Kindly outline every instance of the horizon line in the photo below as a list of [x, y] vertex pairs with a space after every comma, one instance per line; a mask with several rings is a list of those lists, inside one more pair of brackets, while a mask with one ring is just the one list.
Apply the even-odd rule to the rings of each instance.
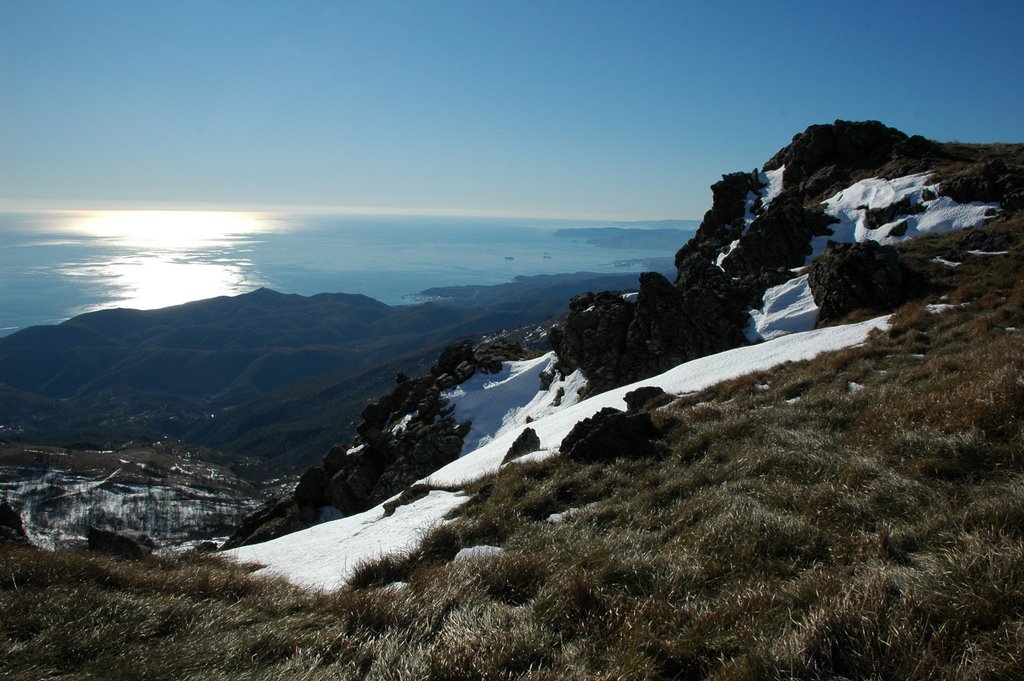
[[59, 213], [135, 211], [153, 211], [267, 213], [286, 213], [312, 215], [363, 215], [367, 216], [390, 215], [398, 216], [477, 217], [566, 220], [589, 220], [613, 222], [701, 221], [697, 218], [668, 218], [664, 217], [560, 211], [513, 210], [501, 209], [358, 206], [326, 204], [297, 204], [216, 202], [132, 201], [9, 199], [0, 198], [0, 212], [42, 212]]

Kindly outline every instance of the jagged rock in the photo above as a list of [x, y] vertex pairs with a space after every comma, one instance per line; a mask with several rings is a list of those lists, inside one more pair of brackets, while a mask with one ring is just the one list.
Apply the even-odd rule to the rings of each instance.
[[464, 362], [473, 362], [473, 344], [471, 340], [467, 340], [451, 344], [444, 348], [437, 362], [431, 367], [430, 371], [431, 375], [436, 377], [445, 374], [451, 374], [456, 372], [458, 366]]
[[221, 550], [227, 550], [241, 546], [263, 542], [309, 527], [300, 517], [300, 509], [291, 494], [272, 499], [255, 511], [246, 516], [228, 540], [221, 546]]
[[743, 325], [746, 296], [738, 295], [727, 286], [722, 290], [714, 288], [724, 274], [707, 277], [707, 288], [695, 284], [683, 293], [660, 274], [649, 272], [641, 274], [639, 290], [635, 303], [628, 303], [619, 295], [611, 293], [587, 294], [573, 299], [564, 329], [551, 337], [558, 342], [559, 370], [565, 375], [580, 367], [586, 374], [591, 392], [599, 392], [654, 375], [690, 359], [738, 346], [746, 342], [740, 330]]
[[578, 368], [583, 369], [592, 387], [599, 391], [618, 385], [620, 380], [619, 363], [626, 349], [626, 338], [634, 313], [634, 304], [625, 301], [620, 295], [608, 292], [582, 294], [572, 299], [569, 306], [570, 310], [565, 325], [561, 332], [552, 336], [552, 341], [557, 337], [559, 344], [556, 349], [559, 359], [559, 371], [564, 375], [568, 375]]
[[813, 125], [793, 138], [791, 144], [781, 150], [765, 164], [764, 170], [773, 170], [785, 165], [783, 184], [792, 191], [799, 190], [802, 199], [817, 196], [838, 185], [848, 184], [851, 170], [880, 167], [899, 155], [925, 155], [936, 149], [920, 139], [912, 141], [906, 134], [875, 121], [853, 122], [838, 120], [830, 125]]
[[830, 241], [825, 254], [815, 260], [810, 269], [808, 281], [815, 301], [819, 308], [818, 323], [834, 320], [855, 309], [868, 309], [883, 310], [892, 309], [902, 301], [904, 296], [904, 273], [896, 250], [889, 246], [882, 246], [873, 241], [850, 244], [840, 244]]
[[124, 558], [136, 559], [143, 558], [159, 548], [153, 540], [143, 533], [128, 531], [113, 531], [89, 526], [87, 538], [89, 551], [101, 552]]
[[658, 453], [654, 442], [662, 435], [652, 422], [649, 414], [630, 414], [608, 407], [603, 409], [593, 416], [576, 424], [563, 440], [560, 446], [561, 455], [574, 460], [590, 463], [611, 461], [617, 458], [641, 458], [654, 456]]
[[366, 509], [375, 484], [387, 466], [393, 459], [393, 454], [371, 446], [367, 447], [348, 459], [347, 464], [331, 477], [329, 484], [329, 503], [346, 515], [350, 515]]
[[643, 386], [625, 394], [624, 399], [627, 405], [628, 412], [633, 413], [643, 411], [645, 408], [653, 406], [661, 406], [670, 402], [673, 398], [661, 388], [656, 386]]
[[747, 197], [750, 192], [755, 192], [760, 188], [748, 173], [734, 173], [723, 176], [722, 180], [712, 185], [712, 207], [705, 214], [697, 234], [678, 251], [675, 257], [675, 264], [679, 274], [676, 284], [683, 285], [689, 261], [713, 262], [722, 247], [738, 238], [743, 231]]
[[821, 210], [806, 208], [798, 197], [785, 194], [776, 198], [765, 212], [751, 225], [746, 234], [722, 265], [728, 274], [735, 276], [758, 276], [767, 273], [778, 273], [768, 284], [774, 285], [790, 277], [789, 269], [803, 265], [811, 250], [810, 242], [813, 237], [833, 234], [829, 226], [838, 221]]
[[28, 543], [28, 538], [20, 515], [6, 500], [0, 504], [0, 542], [5, 542]]
[[530, 427], [526, 427], [514, 441], [502, 461], [503, 464], [518, 458], [526, 454], [539, 450], [541, 447], [541, 442], [535, 430]]

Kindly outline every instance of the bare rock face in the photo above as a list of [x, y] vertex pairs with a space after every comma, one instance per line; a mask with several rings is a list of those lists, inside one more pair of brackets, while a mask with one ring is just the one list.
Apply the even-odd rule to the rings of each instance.
[[874, 241], [852, 244], [840, 244], [830, 241], [826, 252], [811, 264], [808, 281], [816, 303], [819, 308], [818, 323], [834, 320], [856, 309], [890, 310], [902, 302], [904, 295], [904, 273], [897, 251], [890, 246], [883, 246]]
[[0, 542], [28, 543], [28, 539], [20, 514], [6, 500], [0, 504]]
[[140, 559], [150, 554], [158, 548], [157, 544], [145, 534], [140, 532], [107, 530], [90, 526], [87, 537], [89, 550], [130, 559]]

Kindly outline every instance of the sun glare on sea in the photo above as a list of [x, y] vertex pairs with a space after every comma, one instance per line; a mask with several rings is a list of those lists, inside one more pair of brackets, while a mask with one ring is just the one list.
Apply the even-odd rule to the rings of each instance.
[[219, 242], [261, 232], [266, 230], [265, 222], [260, 214], [241, 212], [215, 211], [145, 211], [125, 210], [121, 211], [103, 211], [84, 215], [74, 225], [75, 229], [89, 236], [115, 240], [140, 246], [163, 248], [182, 248], [204, 243]]
[[151, 309], [225, 295], [237, 295], [266, 284], [246, 253], [257, 235], [274, 230], [272, 221], [258, 213], [210, 211], [142, 211], [126, 210], [77, 214], [65, 225], [69, 231], [103, 243], [105, 258], [69, 264], [61, 274], [104, 291], [104, 302], [74, 311], [78, 313], [110, 307]]

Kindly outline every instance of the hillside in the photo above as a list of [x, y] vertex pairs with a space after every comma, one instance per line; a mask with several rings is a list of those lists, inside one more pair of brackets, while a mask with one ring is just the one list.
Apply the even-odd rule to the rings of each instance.
[[8, 676], [116, 674], [123, 678], [750, 678], [1015, 678], [1024, 646], [1024, 334], [1024, 145], [939, 145], [871, 122], [808, 128], [758, 171], [724, 176], [696, 237], [679, 251], [677, 278], [643, 275], [637, 294], [589, 293], [576, 297], [546, 356], [505, 343], [449, 345], [424, 376], [399, 376], [393, 391], [365, 407], [356, 438], [331, 449], [294, 490], [254, 520], [276, 532], [289, 517], [291, 533], [212, 557], [161, 558], [135, 563], [6, 547], [1, 606], [9, 617], [1, 654]]
[[352, 426], [366, 397], [384, 393], [396, 371], [419, 372], [453, 339], [543, 322], [564, 310], [567, 294], [602, 287], [635, 287], [635, 274], [602, 275], [579, 273], [521, 278], [507, 285], [468, 287], [473, 292], [424, 292], [425, 303], [393, 308], [365, 296], [344, 294], [288, 295], [265, 289], [155, 310], [114, 309], [82, 315], [58, 325], [32, 327], [0, 339], [0, 435], [19, 442], [58, 445], [88, 440], [112, 445], [130, 439], [158, 439], [167, 436], [232, 453], [266, 459], [277, 468], [306, 465], [332, 443], [354, 435]]

